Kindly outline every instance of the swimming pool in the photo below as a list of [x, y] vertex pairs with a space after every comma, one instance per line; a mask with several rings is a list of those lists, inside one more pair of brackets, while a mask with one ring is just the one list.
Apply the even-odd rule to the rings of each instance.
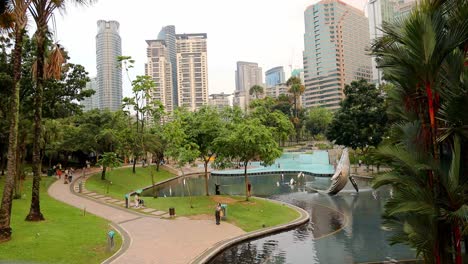
[[[247, 174], [252, 175], [256, 175], [276, 173], [297, 173], [301, 172], [313, 176], [319, 176], [330, 177], [334, 172], [334, 166], [330, 164], [328, 153], [327, 151], [318, 150], [310, 153], [301, 153], [295, 152], [289, 153], [285, 153], [270, 166], [265, 166], [261, 165], [261, 162], [250, 162], [247, 170]], [[220, 175], [220, 176], [225, 175], [237, 176], [244, 175], [244, 169], [222, 170], [216, 170], [211, 172], [211, 175], [215, 176]]]

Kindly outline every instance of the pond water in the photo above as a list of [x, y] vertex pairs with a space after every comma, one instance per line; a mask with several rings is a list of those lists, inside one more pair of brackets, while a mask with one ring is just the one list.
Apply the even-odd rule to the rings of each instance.
[[[252, 195], [283, 201], [305, 209], [311, 216], [311, 220], [306, 224], [292, 230], [272, 235], [239, 244], [227, 249], [210, 262], [218, 264], [254, 263], [356, 263], [414, 259], [416, 253], [407, 247], [400, 245], [390, 246], [387, 240], [392, 233], [382, 229], [381, 215], [383, 211], [384, 204], [390, 193], [388, 189], [373, 191], [365, 180], [358, 180], [360, 192], [356, 193], [351, 186], [346, 186], [344, 190], [335, 196], [331, 196], [313, 191], [318, 189], [325, 190], [330, 184], [330, 178], [307, 176], [298, 180], [297, 174], [290, 174], [250, 175], [249, 179], [252, 184]], [[155, 189], [159, 196], [186, 196], [189, 192], [193, 195], [204, 195], [205, 182], [203, 176], [196, 176], [184, 179], [180, 178], [159, 186]], [[245, 195], [244, 176], [211, 176], [209, 180], [210, 193], [214, 193], [215, 183], [221, 185], [221, 194], [238, 195]], [[294, 185], [288, 184], [292, 177], [299, 183]], [[143, 194], [151, 194], [152, 190], [146, 190]]]

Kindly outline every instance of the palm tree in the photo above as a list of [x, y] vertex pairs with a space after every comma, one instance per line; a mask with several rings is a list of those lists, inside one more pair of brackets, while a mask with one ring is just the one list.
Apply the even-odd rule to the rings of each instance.
[[12, 12], [14, 24], [13, 31], [14, 29], [15, 43], [13, 54], [13, 81], [11, 89], [12, 94], [11, 99], [10, 114], [11, 114], [9, 134], [9, 139], [7, 159], [8, 159], [7, 168], [7, 176], [5, 180], [5, 184], [0, 211], [0, 241], [7, 241], [11, 239], [11, 229], [10, 224], [14, 184], [17, 172], [17, 161], [18, 133], [19, 111], [19, 82], [21, 77], [22, 50], [23, 38], [27, 22], [28, 22], [26, 13], [30, 4], [30, 0], [16, 0], [10, 2], [12, 8]]
[[293, 76], [288, 79], [286, 83], [289, 88], [289, 93], [293, 94], [294, 106], [294, 111], [293, 118], [292, 120], [295, 126], [296, 130], [296, 141], [299, 142], [300, 126], [300, 121], [298, 115], [298, 100], [300, 96], [304, 93], [305, 89], [304, 85], [302, 85], [301, 79], [295, 76]]
[[255, 85], [250, 88], [249, 93], [251, 95], [255, 95], [255, 98], [258, 99], [259, 99], [259, 95], [263, 94], [264, 92], [264, 88], [262, 86], [258, 85]]
[[[45, 70], [46, 48], [47, 36], [49, 32], [48, 23], [56, 10], [64, 10], [66, 5], [66, 0], [31, 0], [31, 4], [29, 8], [31, 15], [35, 22], [36, 26], [35, 38], [36, 46], [37, 58], [35, 75], [34, 118], [34, 131], [33, 154], [33, 180], [32, 197], [30, 211], [26, 218], [27, 221], [38, 221], [45, 220], [40, 210], [40, 201], [39, 197], [41, 170], [41, 152], [42, 130], [42, 106], [44, 82], [47, 76], [55, 76], [60, 74], [60, 57], [64, 55], [60, 51], [52, 52], [47, 72]], [[93, 0], [74, 0], [73, 2], [79, 5], [86, 5]]]
[[[383, 151], [394, 171], [393, 175], [386, 174], [378, 178], [376, 185], [389, 184], [397, 191], [397, 195], [387, 203], [386, 210], [392, 223], [398, 223], [401, 232], [397, 232], [394, 242], [402, 242], [412, 245], [428, 262], [437, 263], [462, 263], [459, 244], [462, 230], [466, 233], [468, 216], [467, 201], [463, 196], [468, 190], [466, 179], [467, 171], [466, 165], [460, 169], [459, 163], [467, 159], [466, 152], [457, 149], [467, 149], [468, 131], [468, 119], [465, 114], [468, 101], [466, 54], [468, 47], [468, 2], [460, 0], [450, 0], [446, 1], [426, 0], [421, 3], [408, 18], [383, 25], [384, 36], [375, 43], [373, 49], [379, 60], [379, 65], [384, 68], [384, 78], [396, 85], [389, 95], [389, 109], [399, 124], [393, 125], [395, 131], [392, 143], [396, 149]], [[428, 152], [424, 159], [413, 162], [416, 157], [421, 157]], [[455, 258], [451, 255], [455, 252]]]

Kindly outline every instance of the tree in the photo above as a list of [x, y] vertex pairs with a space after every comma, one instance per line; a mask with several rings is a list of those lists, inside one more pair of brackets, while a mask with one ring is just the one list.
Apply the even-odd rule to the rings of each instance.
[[384, 69], [384, 78], [395, 86], [389, 93], [389, 115], [398, 122], [393, 122], [388, 145], [379, 150], [393, 171], [377, 178], [375, 186], [391, 185], [394, 190], [394, 196], [386, 204], [387, 221], [397, 232], [392, 238], [392, 243], [405, 243], [415, 248], [427, 263], [462, 263], [460, 242], [462, 233], [466, 235], [468, 214], [466, 195], [468, 188], [466, 180], [468, 176], [467, 163], [468, 157], [468, 139], [466, 106], [468, 102], [468, 88], [466, 56], [468, 44], [468, 5], [465, 1], [452, 0], [446, 1], [427, 1], [421, 2], [408, 18], [383, 25], [384, 36], [376, 41], [372, 49], [378, 60], [379, 66]]
[[327, 132], [327, 138], [339, 145], [350, 147], [355, 150], [359, 149], [365, 154], [370, 146], [376, 147], [381, 141], [386, 129], [387, 119], [384, 106], [384, 99], [380, 91], [373, 85], [364, 80], [354, 81], [350, 85], [346, 85], [344, 92], [346, 97], [341, 103], [341, 108], [336, 112]]
[[13, 81], [11, 84], [11, 95], [9, 141], [7, 159], [8, 159], [7, 172], [0, 210], [0, 242], [11, 240], [11, 229], [10, 224], [14, 182], [17, 172], [16, 155], [17, 155], [19, 111], [19, 82], [21, 78], [22, 46], [22, 42], [28, 19], [26, 14], [30, 3], [30, 1], [24, 1], [16, 0], [11, 2], [13, 8], [15, 43], [13, 54]]
[[317, 107], [319, 108], [314, 108], [310, 109], [307, 115], [305, 125], [307, 129], [314, 139], [316, 135], [321, 134], [325, 134], [326, 131], [333, 118], [333, 113], [329, 110], [325, 108], [323, 108]]
[[167, 156], [172, 158], [176, 161], [177, 167], [182, 171], [180, 172], [184, 175], [183, 167], [188, 163], [192, 163], [200, 155], [200, 151], [198, 149], [198, 145], [189, 140], [189, 136], [186, 132], [187, 124], [186, 122], [187, 116], [191, 114], [182, 108], [178, 108], [174, 114], [174, 120], [164, 125], [163, 130], [163, 138], [167, 144], [166, 152]]
[[291, 93], [293, 97], [294, 103], [294, 114], [292, 119], [296, 129], [296, 141], [299, 142], [300, 132], [300, 120], [298, 110], [298, 103], [299, 97], [303, 94], [305, 90], [305, 86], [302, 83], [301, 79], [295, 76], [293, 76], [288, 79], [286, 83], [289, 88], [289, 93]]
[[261, 160], [265, 165], [269, 165], [273, 164], [276, 158], [280, 157], [281, 153], [277, 143], [274, 139], [270, 129], [261, 124], [260, 120], [256, 119], [248, 119], [241, 123], [235, 125], [234, 129], [229, 132], [227, 130], [224, 136], [217, 139], [219, 145], [223, 146], [220, 156], [231, 160], [239, 160], [244, 165], [244, 174], [246, 193], [246, 199], [248, 202], [248, 183], [247, 166], [250, 161], [255, 160]]
[[107, 152], [103, 154], [102, 155], [102, 156], [96, 164], [102, 166], [102, 169], [101, 180], [106, 180], [105, 176], [107, 167], [112, 168], [120, 166], [121, 162], [122, 162], [118, 157], [116, 153], [112, 152]]
[[259, 95], [262, 95], [264, 92], [264, 88], [262, 86], [258, 85], [256, 85], [252, 86], [249, 90], [249, 94], [251, 95], [255, 95], [255, 98], [258, 99], [259, 99]]
[[194, 112], [191, 119], [188, 124], [187, 131], [190, 141], [197, 145], [200, 156], [204, 163], [205, 175], [205, 187], [206, 195], [209, 196], [208, 181], [208, 164], [213, 157], [215, 157], [221, 146], [216, 145], [216, 139], [222, 135], [223, 129], [223, 124], [219, 113], [216, 108], [210, 107], [201, 107], [198, 111]]

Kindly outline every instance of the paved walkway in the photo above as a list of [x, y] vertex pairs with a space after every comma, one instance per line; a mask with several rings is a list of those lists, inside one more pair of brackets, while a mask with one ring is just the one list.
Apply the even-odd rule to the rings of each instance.
[[[218, 226], [214, 224], [214, 220], [192, 220], [182, 217], [171, 220], [160, 219], [166, 215], [153, 209], [147, 212], [155, 215], [146, 215], [123, 208], [122, 201], [115, 200], [86, 191], [81, 195], [75, 193], [71, 190], [69, 185], [60, 180], [51, 185], [48, 191], [49, 195], [61, 201], [81, 209], [86, 208], [86, 211], [111, 221], [126, 231], [130, 239], [129, 248], [121, 255], [110, 263], [169, 263], [173, 264], [182, 263], [188, 263], [202, 253], [221, 241], [245, 234], [244, 230], [225, 222]], [[75, 175], [82, 175], [76, 171]]]

